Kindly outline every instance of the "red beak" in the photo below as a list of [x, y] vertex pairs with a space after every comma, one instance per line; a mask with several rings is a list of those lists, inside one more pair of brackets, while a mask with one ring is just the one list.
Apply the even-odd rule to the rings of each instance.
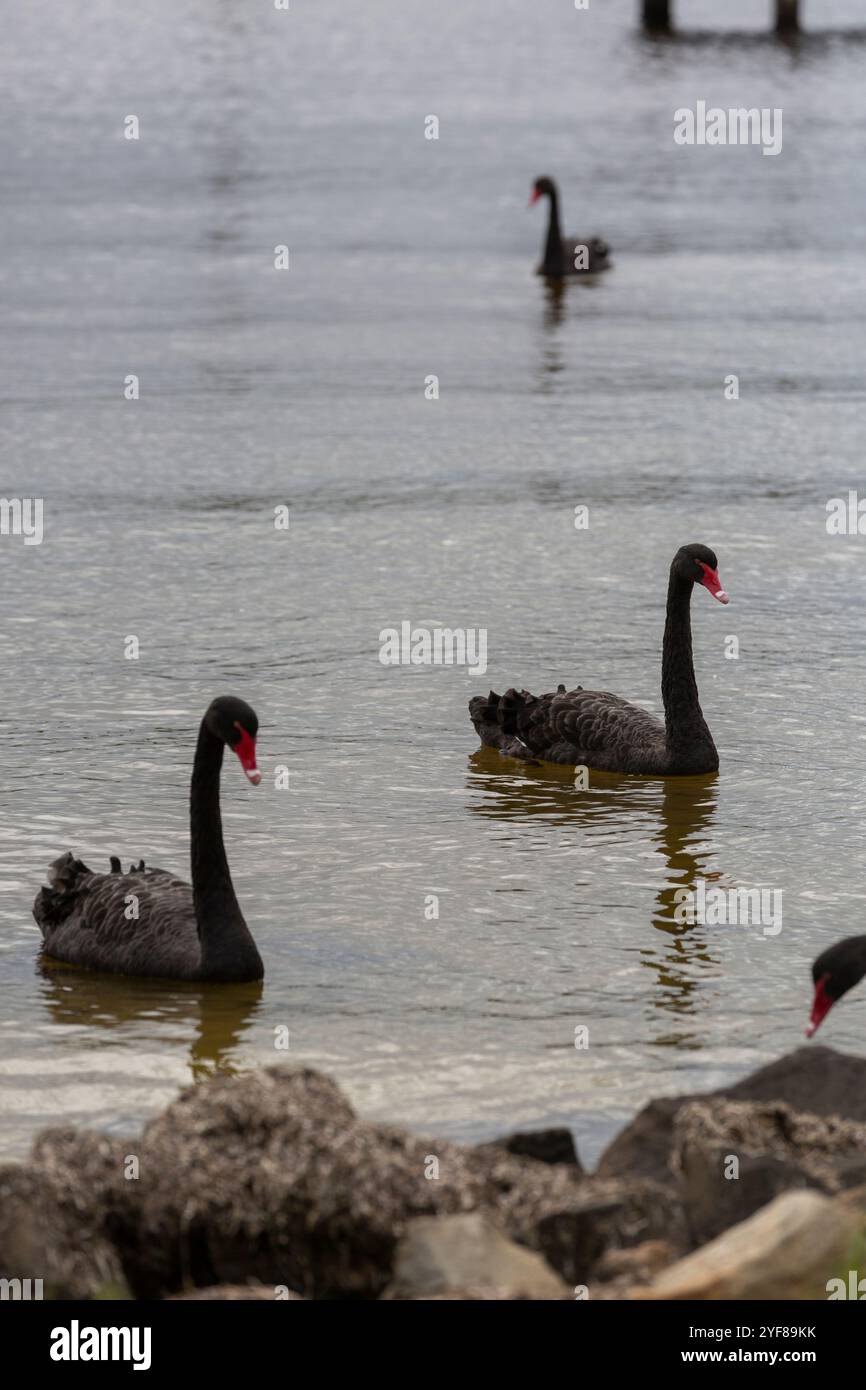
[[234, 746], [234, 750], [238, 757], [244, 772], [250, 782], [254, 785], [258, 785], [261, 780], [261, 774], [256, 765], [256, 741], [249, 733], [238, 724], [234, 725], [241, 731], [238, 743]]
[[541, 196], [540, 192], [535, 187], [531, 192], [527, 206], [530, 207], [536, 203]]
[[825, 975], [816, 985], [810, 1021], [806, 1031], [806, 1037], [812, 1037], [832, 1007], [835, 1001], [827, 994], [825, 986], [828, 976]]
[[717, 570], [711, 568], [703, 562], [697, 561], [704, 573], [702, 583], [717, 600], [726, 605], [729, 601], [727, 593], [723, 588]]

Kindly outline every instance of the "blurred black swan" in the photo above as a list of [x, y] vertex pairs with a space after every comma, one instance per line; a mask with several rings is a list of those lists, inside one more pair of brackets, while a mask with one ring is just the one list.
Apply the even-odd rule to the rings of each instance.
[[583, 238], [579, 237], [563, 238], [560, 230], [558, 189], [553, 179], [543, 175], [535, 181], [529, 200], [530, 206], [545, 196], [549, 201], [549, 223], [542, 261], [537, 268], [537, 273], [551, 279], [561, 279], [565, 277], [594, 274], [609, 268], [610, 264], [608, 243], [597, 237]]
[[718, 754], [700, 708], [692, 655], [690, 605], [694, 583], [703, 585], [723, 604], [729, 600], [719, 581], [716, 554], [701, 544], [689, 544], [677, 551], [670, 569], [662, 660], [662, 695], [665, 713], [664, 724], [642, 709], [610, 693], [566, 688], [538, 697], [511, 688], [503, 695], [475, 696], [469, 703], [470, 716], [483, 744], [494, 747], [507, 756], [584, 766], [600, 771], [662, 776], [703, 774], [718, 770]]
[[257, 715], [244, 701], [231, 696], [214, 699], [203, 717], [199, 732], [192, 775], [190, 805], [192, 887], [165, 870], [140, 866], [122, 874], [119, 860], [112, 857], [110, 874], [92, 872], [69, 852], [50, 865], [50, 887], [41, 889], [32, 909], [43, 936], [43, 954], [69, 964], [117, 974], [200, 981], [239, 982], [262, 979], [263, 963], [236, 900], [224, 848], [219, 800], [219, 785], [224, 745], [235, 751], [249, 780], [256, 786], [262, 778], [256, 766]]

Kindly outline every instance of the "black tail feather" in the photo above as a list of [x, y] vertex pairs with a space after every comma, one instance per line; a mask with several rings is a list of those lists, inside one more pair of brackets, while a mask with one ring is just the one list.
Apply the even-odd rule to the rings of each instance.
[[535, 703], [535, 698], [526, 692], [520, 693], [510, 688], [502, 697], [491, 690], [488, 697], [476, 696], [469, 703], [470, 716], [481, 741], [486, 746], [496, 748], [505, 755], [530, 760], [531, 754], [519, 738], [518, 722], [521, 711], [529, 704]]

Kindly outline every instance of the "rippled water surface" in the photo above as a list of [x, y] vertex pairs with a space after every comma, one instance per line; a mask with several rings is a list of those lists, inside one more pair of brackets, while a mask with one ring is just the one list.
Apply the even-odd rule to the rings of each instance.
[[[810, 1001], [809, 961], [825, 944], [864, 927], [866, 539], [827, 536], [825, 501], [864, 483], [865, 42], [854, 0], [804, 6], [822, 35], [788, 48], [763, 36], [764, 5], [679, 0], [688, 35], [669, 45], [641, 40], [630, 0], [574, 8], [563, 0], [369, 0], [363, 5], [149, 0], [46, 8], [4, 3], [2, 174], [0, 417], [3, 495], [45, 497], [44, 544], [1, 537], [3, 779], [0, 794], [0, 1119], [3, 1154], [21, 1153], [41, 1125], [65, 1121], [132, 1130], [194, 1076], [281, 1059], [275, 1029], [289, 1027], [290, 1059], [334, 1072], [363, 1113], [454, 1137], [481, 1138], [511, 1126], [568, 1122], [588, 1158], [650, 1094], [720, 1084], [800, 1043]], [[261, 717], [259, 790], [227, 767], [222, 804], [235, 886], [268, 968], [263, 987], [208, 989], [39, 968], [31, 903], [49, 861], [68, 846], [98, 868], [115, 852], [188, 872], [187, 788], [197, 722], [210, 697], [228, 690], [248, 698]], [[668, 783], [598, 777], [582, 792], [565, 769], [520, 766], [478, 749], [465, 704], [479, 689], [579, 683], [611, 689], [656, 709], [667, 568], [678, 545], [697, 538], [716, 548], [731, 607], [694, 595], [695, 652], [702, 703], [722, 756], [718, 778]], [[534, 275], [544, 213], [524, 207], [533, 176], [558, 176], [569, 230], [609, 237], [615, 270], [553, 299]], [[784, 108], [784, 152], [674, 147], [673, 110], [697, 101]], [[378, 660], [380, 629], [404, 622], [488, 629], [489, 670], [385, 667]], [[675, 923], [674, 892], [697, 882], [783, 891], [783, 931]], [[824, 1024], [825, 1042], [862, 1051], [866, 1009], [861, 990]], [[276, 244], [290, 247], [290, 271], [272, 269]], [[724, 400], [726, 374], [740, 376], [740, 401]], [[140, 141], [122, 139], [128, 113], [140, 118]], [[278, 504], [291, 506], [290, 531], [272, 526]], [[140, 376], [140, 401], [122, 397], [129, 373]], [[439, 116], [440, 140], [424, 140], [426, 115]], [[574, 530], [576, 505], [590, 507], [589, 530]], [[424, 399], [427, 375], [439, 376], [440, 400]], [[274, 787], [275, 767], [290, 769], [289, 791]]]

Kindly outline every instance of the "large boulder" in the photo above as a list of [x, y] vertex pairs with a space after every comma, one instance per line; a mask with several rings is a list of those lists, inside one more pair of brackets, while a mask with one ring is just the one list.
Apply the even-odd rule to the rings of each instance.
[[84, 1174], [73, 1169], [55, 1170], [48, 1174], [39, 1167], [10, 1166], [0, 1170], [0, 1277], [9, 1281], [10, 1296], [55, 1299], [129, 1298], [120, 1256], [105, 1232], [103, 1202], [107, 1172], [102, 1166], [110, 1151], [111, 1143], [94, 1136], [94, 1162], [90, 1171], [92, 1186], [88, 1187]]
[[676, 1118], [683, 1106], [696, 1100], [707, 1100], [711, 1097], [735, 1101], [784, 1102], [797, 1112], [836, 1117], [866, 1123], [866, 1059], [840, 1053], [826, 1047], [809, 1044], [761, 1068], [734, 1085], [709, 1093], [667, 1097], [650, 1101], [612, 1142], [602, 1156], [597, 1173], [605, 1177], [641, 1176], [664, 1184], [672, 1179], [671, 1163]]
[[810, 1187], [832, 1195], [860, 1178], [862, 1160], [866, 1157], [866, 1125], [841, 1119], [799, 1113], [783, 1102], [705, 1101], [685, 1103], [674, 1117], [671, 1168], [678, 1176], [692, 1244], [701, 1245], [732, 1225], [743, 1220], [783, 1192]]

